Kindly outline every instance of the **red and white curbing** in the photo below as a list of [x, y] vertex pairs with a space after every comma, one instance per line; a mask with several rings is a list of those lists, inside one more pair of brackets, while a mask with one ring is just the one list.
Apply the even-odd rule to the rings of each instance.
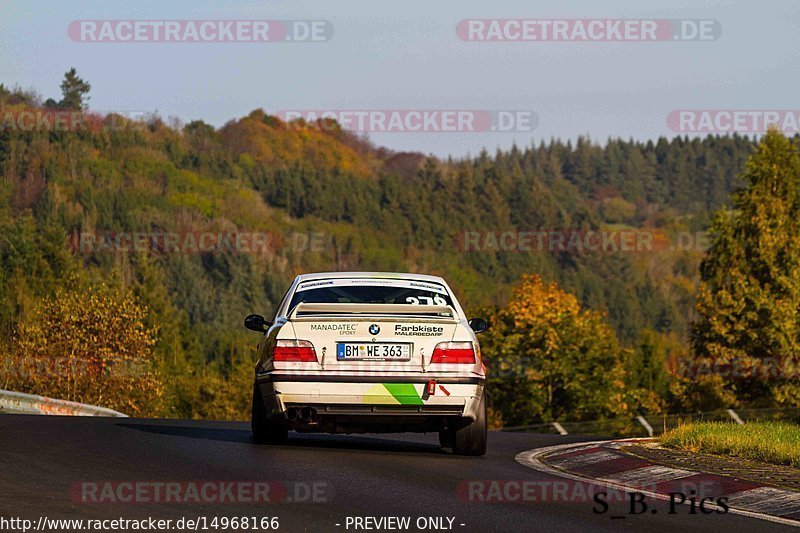
[[127, 417], [125, 414], [106, 408], [40, 396], [20, 393], [12, 391], [0, 390], [0, 413], [30, 414], [45, 415], [80, 416]]
[[[548, 474], [624, 492], [638, 492], [649, 498], [670, 501], [669, 492], [680, 492], [685, 486], [714, 487], [715, 497], [727, 497], [728, 512], [800, 528], [800, 492], [783, 489], [730, 477], [657, 465], [649, 461], [618, 451], [621, 446], [648, 439], [626, 439], [621, 440], [559, 445], [520, 452], [515, 458], [520, 464]], [[707, 509], [722, 510], [716, 504], [710, 502], [705, 505]], [[688, 499], [683, 504], [690, 504]]]

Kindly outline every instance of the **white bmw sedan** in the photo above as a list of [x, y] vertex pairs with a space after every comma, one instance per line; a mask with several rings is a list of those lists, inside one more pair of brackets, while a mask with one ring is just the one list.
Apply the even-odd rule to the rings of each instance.
[[340, 433], [393, 432], [439, 432], [441, 445], [463, 455], [485, 455], [487, 439], [484, 366], [475, 334], [487, 329], [484, 319], [468, 320], [447, 283], [441, 277], [413, 274], [344, 272], [298, 275], [278, 307], [273, 323], [256, 314], [245, 318], [246, 328], [263, 333], [259, 346], [253, 394], [252, 431], [256, 443], [279, 443], [286, 440], [288, 431]]

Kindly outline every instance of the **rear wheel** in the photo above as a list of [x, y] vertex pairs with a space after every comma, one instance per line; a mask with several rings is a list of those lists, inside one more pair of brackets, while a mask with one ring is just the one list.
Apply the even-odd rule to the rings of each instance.
[[278, 444], [285, 443], [288, 438], [288, 430], [281, 420], [273, 417], [268, 417], [266, 409], [260, 389], [254, 382], [251, 416], [251, 423], [252, 435], [254, 442], [261, 444]]
[[439, 430], [439, 442], [441, 447], [446, 448], [452, 448], [452, 433], [450, 429]]
[[485, 391], [481, 397], [478, 409], [476, 420], [464, 426], [457, 427], [450, 430], [450, 440], [454, 454], [461, 455], [480, 456], [485, 455], [487, 447], [486, 399]]

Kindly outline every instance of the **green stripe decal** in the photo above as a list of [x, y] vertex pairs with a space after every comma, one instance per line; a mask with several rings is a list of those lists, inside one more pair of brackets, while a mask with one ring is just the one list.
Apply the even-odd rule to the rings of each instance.
[[393, 383], [384, 383], [383, 385], [392, 396], [402, 405], [422, 405], [423, 403], [413, 384]]

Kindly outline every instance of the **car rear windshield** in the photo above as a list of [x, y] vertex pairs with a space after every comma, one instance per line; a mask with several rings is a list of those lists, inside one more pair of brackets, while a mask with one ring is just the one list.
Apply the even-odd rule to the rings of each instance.
[[317, 280], [301, 282], [296, 289], [289, 307], [290, 310], [300, 303], [355, 303], [437, 305], [452, 305], [452, 300], [446, 289], [440, 284], [425, 281], [385, 279], [335, 279], [333, 280]]

